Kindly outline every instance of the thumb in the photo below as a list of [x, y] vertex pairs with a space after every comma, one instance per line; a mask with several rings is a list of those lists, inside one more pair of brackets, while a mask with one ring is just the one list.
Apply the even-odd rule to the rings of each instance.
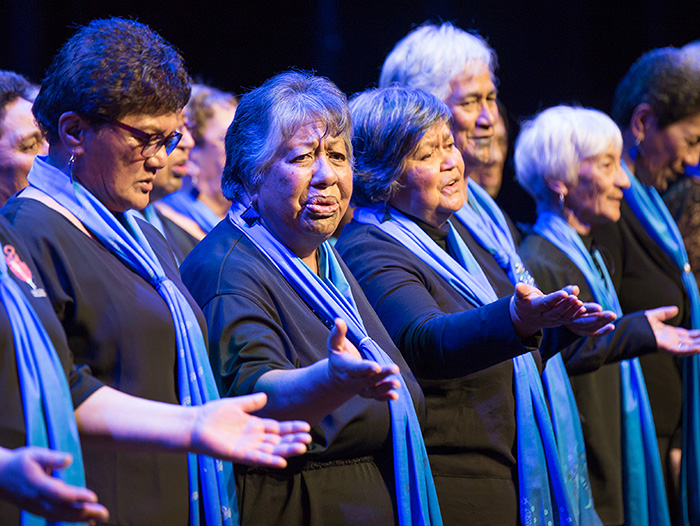
[[536, 287], [520, 282], [515, 285], [515, 294], [517, 299], [522, 299], [527, 297], [533, 292], [538, 290]]
[[338, 352], [342, 352], [345, 348], [345, 340], [347, 332], [347, 326], [345, 322], [340, 318], [335, 318], [335, 325], [330, 334], [328, 340], [328, 346], [329, 350]]
[[648, 317], [650, 316], [659, 321], [663, 322], [671, 319], [677, 315], [679, 311], [678, 307], [674, 306], [666, 306], [646, 311], [645, 313]]
[[45, 469], [63, 469], [69, 466], [73, 460], [71, 455], [67, 453], [43, 448], [32, 448], [31, 455], [33, 459]]
[[267, 396], [264, 392], [259, 392], [248, 395], [232, 398], [229, 400], [235, 401], [238, 408], [247, 413], [253, 413], [263, 408], [267, 402]]

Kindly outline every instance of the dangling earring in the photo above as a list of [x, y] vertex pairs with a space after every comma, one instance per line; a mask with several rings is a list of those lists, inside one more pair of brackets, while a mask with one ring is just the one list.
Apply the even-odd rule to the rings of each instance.
[[635, 143], [628, 151], [629, 156], [632, 161], [636, 161], [637, 156], [641, 153], [643, 157], [643, 151], [641, 145], [641, 140], [637, 137], [635, 137]]
[[260, 220], [260, 216], [258, 212], [256, 202], [252, 202], [241, 215], [241, 217], [246, 223], [249, 227], [254, 226], [255, 222]]
[[564, 205], [565, 199], [563, 193], [560, 192], [558, 195], [559, 204], [560, 212], [564, 213]]
[[75, 160], [75, 157], [74, 152], [71, 152], [71, 155], [68, 161], [69, 172], [69, 176], [71, 180], [71, 182], [74, 182], [72, 171]]

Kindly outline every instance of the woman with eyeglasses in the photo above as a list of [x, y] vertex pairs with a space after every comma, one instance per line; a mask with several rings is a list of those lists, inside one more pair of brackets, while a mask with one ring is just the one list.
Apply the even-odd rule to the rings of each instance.
[[[25, 243], [42, 288], [64, 328], [77, 372], [71, 376], [71, 396], [82, 441], [86, 483], [110, 512], [109, 524], [187, 525], [191, 524], [226, 525], [238, 522], [231, 465], [206, 455], [239, 461], [230, 432], [236, 427], [234, 413], [218, 412], [230, 402], [219, 400], [207, 356], [203, 315], [181, 282], [174, 257], [163, 236], [133, 211], [146, 207], [157, 171], [165, 167], [168, 155], [180, 141], [178, 115], [190, 95], [189, 77], [179, 54], [157, 34], [139, 22], [117, 19], [96, 20], [78, 30], [55, 55], [32, 110], [49, 143], [49, 155], [36, 157], [28, 177], [29, 187], [8, 202], [3, 212]], [[272, 443], [250, 457], [252, 463], [265, 459], [265, 452], [276, 452]], [[139, 452], [125, 451], [121, 442], [142, 443]], [[143, 405], [161, 401], [155, 414], [146, 412]], [[296, 454], [306, 449], [290, 435]]]

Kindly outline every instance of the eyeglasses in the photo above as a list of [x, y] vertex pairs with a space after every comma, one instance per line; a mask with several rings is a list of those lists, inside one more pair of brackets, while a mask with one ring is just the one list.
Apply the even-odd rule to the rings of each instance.
[[100, 119], [105, 121], [128, 132], [141, 141], [144, 145], [140, 154], [145, 158], [153, 158], [164, 145], [168, 155], [176, 148], [182, 137], [182, 133], [176, 130], [166, 137], [158, 133], [150, 134], [135, 128], [116, 120], [109, 119], [105, 117], [99, 116]]

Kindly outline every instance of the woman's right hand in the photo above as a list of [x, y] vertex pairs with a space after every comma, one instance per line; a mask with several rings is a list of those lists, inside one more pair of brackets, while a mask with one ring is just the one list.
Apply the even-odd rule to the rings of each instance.
[[0, 448], [0, 496], [25, 510], [53, 521], [84, 522], [96, 523], [108, 520], [109, 514], [106, 508], [98, 503], [96, 494], [89, 489], [72, 486], [50, 475], [50, 470], [64, 469], [72, 463], [72, 457], [65, 453], [37, 447], [23, 447], [13, 450]]
[[372, 398], [380, 401], [397, 400], [400, 385], [398, 378], [387, 378], [393, 375], [398, 375], [400, 371], [396, 364], [381, 366], [376, 362], [362, 358], [356, 347], [346, 338], [347, 326], [343, 319], [337, 318], [328, 339], [328, 375], [329, 387], [343, 392], [357, 394], [366, 398]]
[[515, 288], [515, 294], [511, 297], [510, 308], [511, 318], [515, 331], [519, 338], [523, 339], [533, 335], [542, 328], [550, 328], [570, 323], [584, 315], [586, 310], [582, 302], [576, 296], [579, 291], [577, 286], [571, 286], [545, 295], [536, 287], [522, 283], [518, 283]]

